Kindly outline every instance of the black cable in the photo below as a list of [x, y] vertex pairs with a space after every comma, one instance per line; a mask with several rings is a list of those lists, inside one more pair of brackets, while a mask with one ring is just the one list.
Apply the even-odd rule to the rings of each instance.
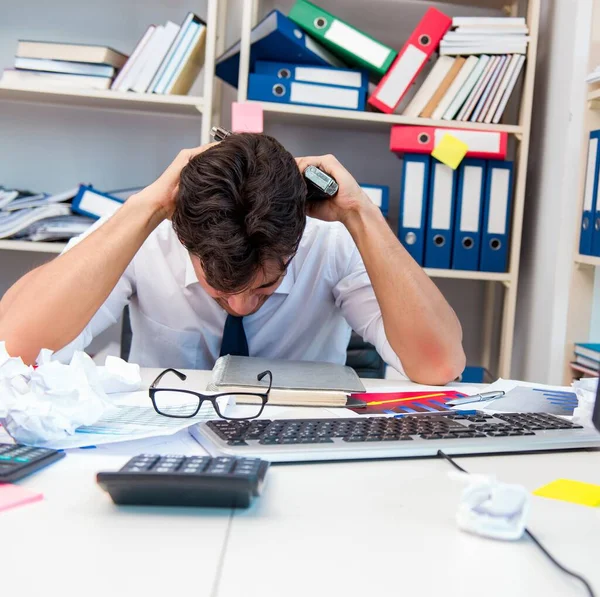
[[[588, 593], [589, 597], [595, 597], [595, 594], [588, 580], [582, 576], [568, 569], [556, 560], [532, 533], [528, 528], [525, 528], [525, 533], [551, 562], [562, 571], [580, 581], [585, 587]], [[447, 461], [459, 471], [469, 474], [469, 472], [459, 465], [452, 457], [440, 450], [438, 450], [437, 455]]]

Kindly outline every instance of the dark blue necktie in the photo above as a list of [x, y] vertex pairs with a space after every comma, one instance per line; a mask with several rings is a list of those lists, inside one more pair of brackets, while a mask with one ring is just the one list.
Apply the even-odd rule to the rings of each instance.
[[225, 324], [220, 353], [220, 357], [229, 354], [236, 356], [249, 356], [248, 346], [246, 336], [243, 325], [243, 317], [228, 314]]

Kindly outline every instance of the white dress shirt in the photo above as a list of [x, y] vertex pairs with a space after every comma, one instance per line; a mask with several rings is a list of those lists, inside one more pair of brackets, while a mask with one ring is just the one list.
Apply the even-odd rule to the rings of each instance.
[[[308, 218], [304, 235], [280, 285], [256, 313], [243, 318], [250, 356], [345, 363], [351, 328], [374, 345], [387, 363], [403, 374], [400, 361], [388, 343], [379, 306], [359, 252], [351, 236], [343, 225]], [[146, 240], [107, 299], [78, 337], [55, 355], [66, 362], [75, 350], [83, 350], [97, 334], [118, 321], [125, 305], [129, 304], [132, 330], [132, 342], [129, 360], [145, 367], [211, 369], [218, 357], [227, 313], [200, 286], [188, 253], [178, 240], [169, 221], [164, 221]], [[86, 235], [69, 242], [67, 251]]]

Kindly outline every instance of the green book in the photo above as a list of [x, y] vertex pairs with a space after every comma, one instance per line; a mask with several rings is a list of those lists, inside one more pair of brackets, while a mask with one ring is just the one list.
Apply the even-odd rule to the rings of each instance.
[[385, 74], [397, 56], [397, 52], [341, 20], [319, 7], [306, 0], [297, 0], [287, 16], [310, 35], [350, 65], [356, 67], [365, 69], [379, 77]]

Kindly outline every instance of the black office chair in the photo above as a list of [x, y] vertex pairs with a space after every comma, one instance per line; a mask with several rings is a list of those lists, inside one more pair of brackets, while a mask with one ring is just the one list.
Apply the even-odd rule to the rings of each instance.
[[[356, 333], [352, 332], [347, 352], [347, 356], [346, 365], [354, 369], [360, 377], [367, 378], [384, 378], [385, 372], [385, 364], [373, 345], [365, 341]], [[130, 321], [129, 308], [125, 307], [122, 320], [121, 341], [121, 358], [128, 360], [131, 347], [132, 333]]]

